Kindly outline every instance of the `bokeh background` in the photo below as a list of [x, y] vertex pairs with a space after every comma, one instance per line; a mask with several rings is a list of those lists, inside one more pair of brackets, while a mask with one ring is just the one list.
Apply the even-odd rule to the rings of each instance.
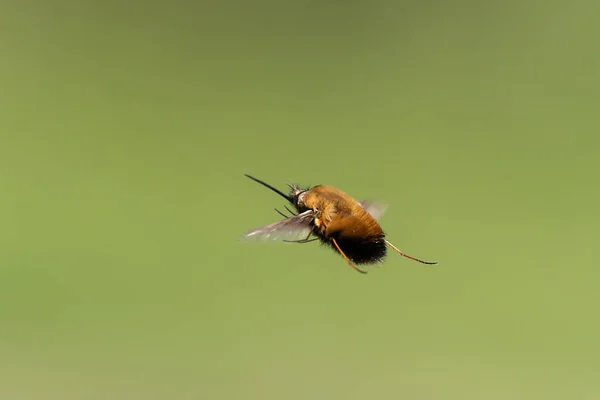
[[[0, 2], [0, 399], [600, 399], [598, 212], [600, 69], [598, 6], [589, 1], [295, 1], [217, 1], [183, 2], [29, 0]], [[244, 231], [277, 220], [281, 198], [243, 177], [248, 172], [284, 189], [286, 183], [335, 185], [360, 199], [383, 199], [391, 204], [381, 222], [391, 241], [411, 255], [441, 261], [438, 267], [426, 267], [394, 254], [364, 277], [353, 272], [338, 255], [317, 245], [251, 244], [238, 241]]]

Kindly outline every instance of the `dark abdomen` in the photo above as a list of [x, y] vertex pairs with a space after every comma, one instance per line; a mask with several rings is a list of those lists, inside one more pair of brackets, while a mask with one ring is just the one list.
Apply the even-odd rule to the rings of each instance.
[[[339, 237], [335, 238], [342, 251], [356, 264], [371, 264], [383, 261], [386, 255], [385, 234], [366, 238], [358, 237]], [[337, 250], [330, 239], [324, 238], [321, 237], [321, 241], [331, 247], [337, 252]]]

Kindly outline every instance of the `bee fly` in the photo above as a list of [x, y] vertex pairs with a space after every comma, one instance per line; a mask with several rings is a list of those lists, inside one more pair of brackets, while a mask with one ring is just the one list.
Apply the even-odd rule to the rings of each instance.
[[306, 189], [302, 189], [295, 185], [288, 185], [291, 191], [287, 195], [270, 185], [252, 176], [246, 174], [247, 177], [275, 192], [290, 202], [298, 212], [296, 214], [286, 206], [289, 216], [279, 210], [274, 209], [285, 218], [278, 222], [252, 230], [245, 234], [244, 238], [253, 238], [279, 240], [295, 243], [307, 243], [318, 240], [336, 250], [352, 268], [363, 274], [367, 272], [358, 268], [356, 264], [373, 264], [382, 261], [386, 255], [386, 244], [401, 255], [424, 264], [437, 264], [437, 262], [429, 262], [407, 255], [385, 239], [385, 234], [377, 221], [385, 211], [383, 204], [372, 202], [360, 202], [343, 192], [330, 186], [320, 185]]

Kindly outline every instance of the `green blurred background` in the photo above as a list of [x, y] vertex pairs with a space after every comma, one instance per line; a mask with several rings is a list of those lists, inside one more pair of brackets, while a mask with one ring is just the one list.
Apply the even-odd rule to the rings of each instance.
[[[372, 1], [255, 1], [147, 2], [28, 0], [0, 2], [0, 399], [600, 399], [600, 350], [598, 240], [600, 91], [599, 6], [587, 1]], [[317, 245], [251, 244], [237, 240], [243, 231], [277, 220], [281, 198], [243, 177], [248, 172], [281, 188], [287, 183], [335, 185], [358, 198], [387, 200], [391, 206], [381, 222], [391, 241], [413, 256], [441, 261], [438, 267], [426, 267], [394, 254], [365, 277], [353, 272], [338, 255]]]

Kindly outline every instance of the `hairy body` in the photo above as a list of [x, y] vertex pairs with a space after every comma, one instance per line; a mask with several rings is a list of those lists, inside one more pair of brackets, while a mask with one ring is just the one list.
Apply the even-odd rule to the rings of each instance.
[[300, 195], [298, 211], [310, 210], [314, 212], [313, 228], [312, 233], [319, 238], [321, 242], [335, 248], [332, 238], [336, 240], [337, 244], [350, 260], [357, 264], [369, 264], [382, 261], [386, 255], [385, 234], [376, 219], [368, 212], [362, 206], [359, 202], [344, 192], [331, 186], [319, 185]]
[[[386, 245], [391, 247], [402, 256], [426, 264], [436, 264], [436, 262], [429, 262], [420, 260], [404, 253], [384, 238], [385, 234], [377, 220], [383, 213], [385, 208], [375, 202], [360, 202], [344, 192], [331, 186], [319, 185], [306, 189], [291, 184], [289, 194], [285, 194], [272, 186], [249, 175], [245, 175], [249, 178], [275, 192], [290, 202], [297, 209], [297, 214], [286, 208], [293, 216], [288, 216], [276, 209], [285, 219], [256, 229], [245, 233], [244, 238], [281, 239], [288, 236], [302, 235], [301, 240], [284, 240], [288, 242], [307, 243], [319, 239], [321, 243], [330, 246], [344, 258], [351, 267], [362, 273], [367, 273], [358, 268], [354, 264], [371, 264], [381, 262], [386, 256]], [[309, 239], [313, 234], [317, 239]]]

